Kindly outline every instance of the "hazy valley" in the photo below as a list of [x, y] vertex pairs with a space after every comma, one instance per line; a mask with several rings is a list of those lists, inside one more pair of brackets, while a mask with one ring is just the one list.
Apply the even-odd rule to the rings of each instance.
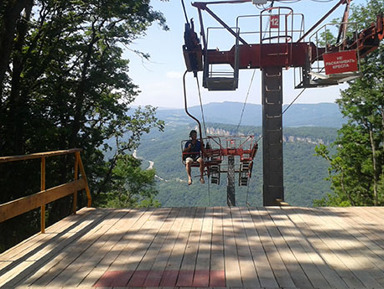
[[[283, 116], [284, 172], [285, 200], [292, 205], [301, 206], [312, 206], [313, 199], [319, 199], [330, 191], [330, 183], [326, 181], [328, 165], [326, 161], [315, 155], [314, 147], [322, 142], [327, 145], [334, 141], [337, 135], [337, 130], [344, 122], [336, 104], [299, 104], [291, 107]], [[143, 160], [143, 168], [153, 167], [156, 171], [157, 187], [159, 193], [157, 197], [164, 207], [183, 206], [226, 206], [226, 175], [222, 174], [220, 186], [208, 183], [201, 185], [197, 178], [191, 186], [187, 186], [185, 169], [181, 159], [181, 141], [187, 139], [189, 130], [196, 127], [196, 123], [187, 116], [183, 110], [174, 110], [158, 109], [158, 117], [166, 122], [165, 132], [153, 131], [144, 137], [135, 155]], [[210, 122], [205, 124], [209, 135], [225, 135], [234, 134], [238, 124], [239, 116], [232, 115], [230, 111], [239, 111], [238, 107], [243, 104], [226, 102], [219, 104], [210, 104], [204, 107], [204, 112]], [[251, 181], [248, 187], [236, 187], [236, 200], [238, 206], [260, 206], [262, 202], [262, 142], [259, 141], [259, 150], [256, 156]], [[245, 111], [238, 134], [255, 135], [255, 139], [260, 138], [262, 132], [261, 123], [261, 105], [250, 105]], [[199, 119], [200, 107], [194, 107], [190, 109]], [[253, 119], [256, 125], [249, 125]], [[192, 175], [198, 175], [196, 168]]]

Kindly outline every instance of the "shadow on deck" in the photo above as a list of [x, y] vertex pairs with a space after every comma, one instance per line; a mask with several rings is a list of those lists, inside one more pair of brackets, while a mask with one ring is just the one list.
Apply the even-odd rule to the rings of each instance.
[[382, 225], [384, 207], [326, 208], [276, 207], [258, 208], [238, 208], [216, 207], [211, 208], [171, 208], [149, 209], [83, 209], [48, 228], [45, 234], [37, 234], [0, 255], [0, 288], [37, 288], [152, 287], [187, 287], [202, 288], [225, 287], [248, 288], [384, 288], [384, 229]]

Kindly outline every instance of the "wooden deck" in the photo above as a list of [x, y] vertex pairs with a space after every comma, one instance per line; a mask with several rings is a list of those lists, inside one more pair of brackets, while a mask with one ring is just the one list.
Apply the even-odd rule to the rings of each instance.
[[297, 207], [243, 208], [168, 208], [141, 210], [84, 209], [48, 228], [45, 234], [38, 234], [0, 255], [0, 288], [73, 288], [144, 287], [221, 288], [384, 288], [384, 208], [301, 208]]

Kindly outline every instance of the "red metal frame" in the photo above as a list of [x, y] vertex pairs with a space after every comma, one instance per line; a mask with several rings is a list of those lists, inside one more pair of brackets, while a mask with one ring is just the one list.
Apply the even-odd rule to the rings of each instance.
[[[184, 58], [192, 54], [209, 61], [209, 64], [228, 64], [235, 68], [235, 46], [228, 51], [209, 50], [206, 46], [206, 41], [203, 22], [201, 13], [201, 9], [207, 12], [235, 37], [239, 37], [239, 69], [259, 68], [276, 66], [283, 67], [300, 67], [307, 68], [309, 60], [312, 64], [315, 61], [322, 60], [322, 55], [326, 52], [334, 52], [342, 50], [357, 50], [359, 58], [363, 57], [377, 48], [384, 35], [383, 25], [384, 21], [383, 15], [378, 15], [376, 23], [361, 31], [356, 39], [349, 40], [348, 44], [344, 42], [337, 46], [329, 47], [317, 47], [313, 42], [303, 42], [306, 36], [311, 32], [327, 17], [337, 8], [343, 4], [347, 4], [343, 17], [343, 23], [340, 27], [338, 38], [345, 34], [347, 22], [350, 0], [341, 0], [323, 17], [299, 39], [295, 42], [286, 44], [290, 48], [285, 55], [282, 51], [283, 47], [281, 43], [270, 43], [266, 44], [262, 43], [250, 44], [245, 40], [237, 35], [235, 31], [231, 28], [212, 11], [206, 6], [209, 4], [228, 4], [251, 2], [251, 0], [243, 0], [239, 1], [198, 2], [191, 3], [198, 9], [200, 21], [201, 33], [203, 41], [203, 47], [196, 47], [184, 50]], [[188, 71], [202, 71], [204, 67], [194, 68], [187, 65]], [[275, 8], [269, 8], [264, 11], [269, 11]], [[202, 59], [199, 59], [198, 63], [202, 63]]]
[[[289, 51], [287, 55], [282, 55], [281, 46], [280, 44], [263, 44], [243, 45], [239, 45], [239, 69], [261, 68], [274, 66], [283, 67], [304, 67], [306, 64], [307, 57], [303, 57], [309, 54], [312, 59], [316, 59], [316, 46], [312, 43], [296, 43], [290, 44], [292, 47], [292, 55]], [[234, 67], [235, 57], [235, 49], [233, 46], [230, 51], [206, 50], [207, 58], [210, 64], [229, 64]], [[322, 52], [326, 51], [323, 47]], [[287, 59], [291, 59], [288, 63]]]

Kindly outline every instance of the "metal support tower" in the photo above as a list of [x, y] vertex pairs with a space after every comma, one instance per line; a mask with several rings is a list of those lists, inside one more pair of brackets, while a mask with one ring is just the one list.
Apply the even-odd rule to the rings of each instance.
[[233, 207], [236, 206], [235, 191], [235, 162], [234, 157], [235, 156], [232, 155], [228, 156], [228, 170], [227, 177], [228, 175], [227, 186], [227, 204], [229, 207]]
[[277, 199], [284, 200], [283, 171], [283, 167], [282, 114], [282, 67], [266, 67], [262, 69], [262, 92], [263, 124], [263, 206], [270, 206], [277, 205]]

